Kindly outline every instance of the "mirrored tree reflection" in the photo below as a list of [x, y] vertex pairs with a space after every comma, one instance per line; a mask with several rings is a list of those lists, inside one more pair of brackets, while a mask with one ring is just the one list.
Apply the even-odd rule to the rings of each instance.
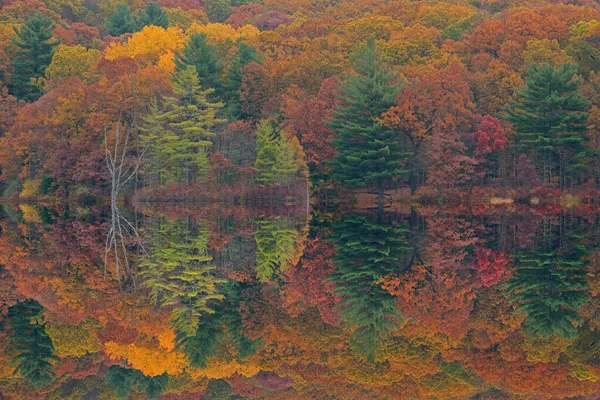
[[509, 300], [521, 311], [527, 314], [525, 325], [531, 335], [546, 338], [555, 335], [570, 339], [578, 334], [578, 327], [584, 322], [577, 310], [589, 300], [587, 276], [588, 263], [585, 258], [589, 253], [585, 235], [573, 229], [567, 232], [560, 232], [566, 237], [561, 237], [556, 241], [551, 238], [544, 240], [539, 249], [529, 249], [515, 254], [515, 276], [506, 283], [506, 292], [509, 296]]
[[403, 236], [408, 232], [406, 227], [383, 222], [375, 222], [366, 216], [350, 214], [333, 225], [331, 239], [337, 248], [337, 252], [333, 259], [338, 268], [331, 274], [330, 279], [334, 284], [334, 291], [341, 300], [338, 304], [338, 311], [348, 327], [353, 330], [351, 345], [370, 362], [376, 361], [376, 349], [378, 341], [394, 330], [401, 316], [394, 297], [380, 286], [380, 280], [391, 273], [400, 271], [403, 266], [400, 261], [405, 253], [412, 252], [413, 248], [404, 242]]

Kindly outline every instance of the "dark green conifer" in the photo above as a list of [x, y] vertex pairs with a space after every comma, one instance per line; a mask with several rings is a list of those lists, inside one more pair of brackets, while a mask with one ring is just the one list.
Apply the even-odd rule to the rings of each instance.
[[587, 100], [577, 91], [583, 82], [576, 77], [577, 66], [570, 64], [564, 64], [557, 67], [547, 64], [534, 64], [530, 67], [526, 81], [526, 85], [518, 94], [518, 99], [510, 102], [511, 107], [507, 108], [506, 119], [513, 124], [517, 132], [515, 145], [518, 150], [525, 152], [536, 152], [537, 161], [546, 183], [557, 177], [560, 185], [565, 185], [567, 172], [573, 172], [584, 168], [582, 161], [589, 151], [585, 144], [586, 137], [584, 133], [587, 129], [586, 123], [588, 115], [584, 112], [588, 106]]
[[36, 84], [31, 82], [32, 79], [36, 79], [44, 76], [45, 70], [51, 62], [54, 52], [54, 48], [61, 42], [58, 40], [51, 40], [55, 23], [48, 17], [39, 13], [37, 13], [26, 20], [20, 28], [12, 27], [17, 36], [11, 37], [11, 42], [19, 48], [14, 59], [10, 63], [14, 70], [9, 87], [10, 91], [16, 98], [28, 101], [34, 101], [40, 97], [42, 93], [40, 88]]
[[114, 11], [106, 18], [105, 25], [108, 31], [111, 36], [119, 36], [126, 33], [132, 33], [136, 31], [137, 25], [135, 17], [126, 1], [120, 3], [116, 4]]

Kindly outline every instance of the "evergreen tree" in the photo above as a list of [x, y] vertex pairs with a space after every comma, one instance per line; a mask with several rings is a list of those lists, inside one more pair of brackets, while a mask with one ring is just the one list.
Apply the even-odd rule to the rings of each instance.
[[202, 33], [192, 34], [181, 53], [177, 56], [176, 61], [177, 70], [181, 71], [185, 69], [189, 66], [194, 66], [201, 84], [205, 89], [214, 88], [214, 96], [221, 95], [221, 83], [220, 76], [223, 69], [217, 50], [216, 46], [209, 43], [206, 34]]
[[24, 22], [20, 29], [13, 27], [16, 36], [11, 37], [11, 42], [19, 48], [16, 52], [15, 58], [10, 63], [14, 70], [9, 87], [10, 91], [16, 98], [28, 101], [34, 101], [40, 97], [42, 93], [39, 87], [30, 80], [43, 77], [46, 69], [51, 62], [54, 52], [54, 48], [61, 42], [58, 40], [51, 40], [55, 23], [48, 17], [39, 13], [37, 13]]
[[158, 169], [151, 172], [158, 174], [162, 181], [181, 181], [185, 177], [188, 183], [204, 176], [210, 167], [207, 152], [212, 143], [209, 139], [217, 135], [214, 131], [217, 125], [226, 121], [216, 118], [217, 109], [221, 108], [223, 104], [210, 102], [207, 97], [214, 91], [212, 89], [204, 90], [200, 87], [194, 66], [188, 66], [174, 76], [174, 82], [173, 91], [176, 97], [165, 97], [162, 111], [155, 102], [151, 104], [150, 113], [145, 117], [142, 129], [141, 142], [150, 147], [151, 153], [156, 156], [156, 160], [151, 167]]
[[289, 180], [298, 170], [296, 150], [290, 140], [280, 135], [277, 145], [277, 149], [274, 168], [274, 172], [276, 175], [279, 183], [287, 183]]
[[510, 101], [511, 107], [506, 109], [506, 119], [513, 124], [517, 132], [515, 145], [518, 150], [525, 152], [533, 151], [538, 154], [538, 162], [541, 166], [546, 181], [550, 181], [556, 173], [562, 186], [566, 183], [566, 173], [580, 170], [585, 167], [581, 161], [586, 154], [585, 138], [587, 115], [584, 111], [588, 106], [586, 99], [577, 91], [583, 81], [576, 78], [577, 66], [570, 64], [564, 64], [557, 67], [547, 64], [533, 64], [529, 69], [525, 87], [518, 93], [519, 97], [516, 101]]
[[256, 146], [256, 158], [254, 168], [257, 173], [257, 181], [261, 184], [270, 184], [276, 181], [275, 169], [277, 152], [277, 136], [270, 122], [266, 120], [263, 120], [258, 123], [256, 133], [257, 137]]
[[393, 330], [400, 316], [400, 312], [396, 306], [396, 300], [390, 293], [381, 287], [378, 281], [393, 272], [399, 272], [404, 253], [413, 252], [413, 248], [404, 242], [402, 238], [408, 229], [387, 223], [377, 223], [362, 215], [348, 215], [333, 225], [331, 239], [338, 250], [333, 259], [338, 268], [328, 277], [335, 285], [334, 291], [341, 300], [337, 305], [340, 315], [348, 327], [354, 330], [351, 340], [352, 347], [365, 356], [368, 362], [374, 362], [376, 358], [376, 349], [379, 342]]
[[230, 67], [227, 72], [227, 78], [223, 85], [223, 91], [230, 117], [235, 120], [243, 118], [244, 116], [241, 109], [240, 98], [240, 91], [243, 78], [242, 69], [251, 62], [262, 63], [262, 56], [257, 52], [255, 48], [247, 44], [240, 40], [238, 43], [238, 48], [235, 56], [231, 62]]
[[148, 2], [144, 10], [139, 12], [136, 21], [137, 26], [137, 30], [142, 30], [145, 26], [149, 26], [153, 25], [167, 29], [169, 25], [168, 20], [168, 16], [166, 12], [158, 3], [154, 2]]
[[297, 157], [295, 149], [290, 141], [275, 132], [270, 122], [266, 120], [261, 120], [257, 126], [256, 158], [254, 168], [258, 175], [257, 180], [260, 184], [265, 185], [275, 184], [287, 182], [291, 176], [297, 172]]
[[336, 157], [331, 163], [333, 176], [345, 186], [356, 187], [377, 183], [379, 203], [383, 201], [383, 181], [407, 173], [407, 171], [401, 168], [401, 162], [408, 156], [401, 151], [396, 133], [384, 126], [380, 120], [380, 116], [395, 104], [395, 100], [400, 88], [395, 82], [396, 76], [386, 68], [376, 52], [374, 40], [369, 40], [361, 50], [351, 58], [354, 74], [349, 74], [339, 90], [341, 103], [334, 111], [334, 117], [329, 125], [337, 134], [334, 143], [338, 151]]
[[43, 324], [39, 321], [43, 308], [39, 303], [33, 300], [28, 300], [24, 302], [20, 302], [9, 308], [8, 315], [10, 319], [10, 326], [12, 330], [10, 337], [10, 341], [14, 346], [17, 353], [11, 360], [11, 365], [15, 366], [14, 375], [19, 374], [27, 381], [36, 388], [40, 388], [49, 385], [55, 378], [52, 361], [60, 359], [54, 353], [52, 341], [46, 332]]
[[136, 20], [127, 2], [122, 2], [117, 4], [116, 5], [114, 11], [106, 18], [105, 25], [108, 31], [111, 36], [119, 36], [126, 33], [132, 33], [136, 31], [137, 25]]

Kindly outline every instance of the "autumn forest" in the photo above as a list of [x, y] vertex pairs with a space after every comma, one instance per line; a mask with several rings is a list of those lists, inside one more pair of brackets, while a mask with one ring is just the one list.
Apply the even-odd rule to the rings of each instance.
[[587, 0], [0, 0], [0, 399], [23, 400], [95, 399], [230, 400], [242, 399], [373, 400], [596, 400], [600, 398], [600, 2]]

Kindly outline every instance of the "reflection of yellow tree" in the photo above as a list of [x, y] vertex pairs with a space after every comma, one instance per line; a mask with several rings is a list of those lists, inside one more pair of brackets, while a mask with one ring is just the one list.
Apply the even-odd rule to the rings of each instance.
[[95, 334], [91, 333], [90, 330], [94, 329], [93, 322], [86, 321], [78, 325], [58, 324], [52, 324], [50, 323], [46, 325], [46, 331], [51, 339], [57, 355], [62, 358], [68, 356], [79, 357], [84, 356], [89, 353], [95, 353], [99, 351], [101, 346]]
[[209, 232], [207, 228], [200, 224], [186, 225], [185, 221], [169, 221], [162, 218], [156, 226], [148, 229], [152, 236], [152, 246], [148, 254], [144, 255], [140, 264], [140, 276], [144, 286], [150, 290], [150, 297], [155, 303], [165, 305], [173, 305], [173, 324], [175, 329], [188, 335], [193, 335], [202, 315], [215, 313], [208, 303], [212, 300], [220, 300], [224, 297], [217, 292], [217, 285], [226, 281], [216, 278], [212, 272], [216, 267], [207, 263], [213, 259], [208, 253]]

